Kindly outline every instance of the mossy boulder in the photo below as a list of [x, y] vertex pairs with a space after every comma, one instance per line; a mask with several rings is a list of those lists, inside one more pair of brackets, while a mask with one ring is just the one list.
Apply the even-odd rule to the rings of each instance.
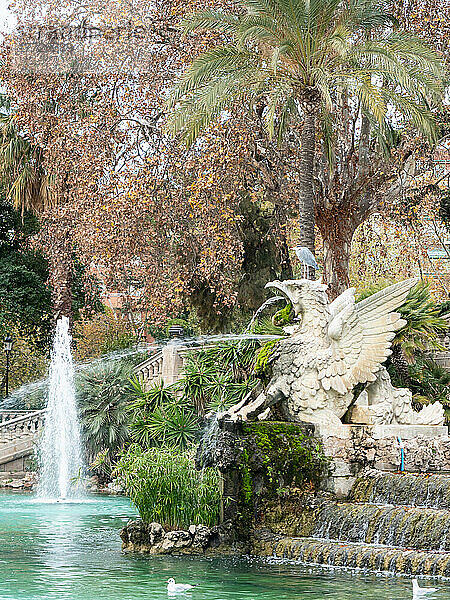
[[[313, 435], [314, 427], [306, 424], [303, 425], [285, 422], [264, 422], [250, 422], [233, 425], [236, 429], [232, 436], [232, 441], [234, 458], [221, 468], [224, 484], [224, 509], [225, 517], [233, 521], [239, 534], [243, 537], [249, 536], [257, 523], [263, 522], [268, 507], [286, 498], [312, 491], [318, 484], [327, 471], [329, 462], [324, 453], [321, 444]], [[230, 445], [230, 432], [225, 432], [226, 438]]]

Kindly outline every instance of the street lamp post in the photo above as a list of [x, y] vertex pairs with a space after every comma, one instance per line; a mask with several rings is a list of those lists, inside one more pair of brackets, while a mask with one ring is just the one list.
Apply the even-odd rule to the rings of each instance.
[[9, 394], [9, 376], [10, 360], [10, 356], [12, 349], [13, 344], [13, 340], [10, 335], [6, 335], [8, 336], [4, 340], [4, 349], [6, 356], [6, 367], [5, 380], [5, 384], [6, 398]]

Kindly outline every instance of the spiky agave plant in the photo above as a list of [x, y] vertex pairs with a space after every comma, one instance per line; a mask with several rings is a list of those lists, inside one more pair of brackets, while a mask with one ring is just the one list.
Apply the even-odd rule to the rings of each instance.
[[202, 415], [208, 410], [222, 410], [238, 402], [258, 383], [252, 373], [257, 351], [261, 344], [258, 340], [244, 340], [221, 343], [213, 347], [191, 355], [186, 363], [184, 377], [178, 384], [183, 397], [188, 404], [194, 405], [197, 414]]
[[175, 446], [182, 450], [186, 449], [195, 439], [199, 430], [199, 422], [192, 405], [180, 391], [181, 385], [165, 386], [162, 381], [146, 390], [135, 377], [131, 381], [134, 399], [129, 405], [128, 410], [131, 417], [130, 430], [132, 439], [144, 448], [167, 446]]
[[163, 381], [158, 382], [147, 389], [134, 373], [130, 378], [130, 384], [133, 390], [132, 394], [134, 398], [129, 406], [129, 410], [134, 411], [138, 411], [142, 410], [146, 412], [154, 410], [160, 406], [172, 403], [175, 399], [174, 389], [169, 386], [165, 386]]

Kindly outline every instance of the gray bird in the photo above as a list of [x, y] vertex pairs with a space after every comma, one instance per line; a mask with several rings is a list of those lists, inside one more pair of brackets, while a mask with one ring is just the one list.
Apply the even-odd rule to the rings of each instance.
[[299, 246], [295, 246], [293, 249], [303, 266], [303, 275], [305, 276], [307, 273], [307, 267], [311, 267], [316, 270], [319, 268], [314, 256], [310, 250], [306, 247]]

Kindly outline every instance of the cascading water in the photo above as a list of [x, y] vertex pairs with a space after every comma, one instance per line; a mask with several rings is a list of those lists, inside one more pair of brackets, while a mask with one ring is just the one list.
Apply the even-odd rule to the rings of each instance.
[[294, 536], [267, 542], [266, 554], [309, 563], [325, 564], [333, 566], [397, 572], [421, 575], [437, 575], [450, 576], [450, 477], [446, 475], [430, 475], [390, 473], [370, 471], [360, 476], [354, 484], [347, 502], [337, 502], [324, 498], [316, 498], [312, 504], [306, 503], [302, 510], [296, 508]]
[[37, 495], [41, 498], [64, 499], [80, 495], [77, 486], [73, 484], [72, 480], [80, 475], [83, 469], [81, 437], [76, 404], [74, 381], [74, 368], [71, 350], [71, 338], [69, 328], [69, 321], [67, 317], [62, 317], [57, 323], [50, 365], [48, 402], [45, 423], [39, 449], [40, 465], [40, 474]]

